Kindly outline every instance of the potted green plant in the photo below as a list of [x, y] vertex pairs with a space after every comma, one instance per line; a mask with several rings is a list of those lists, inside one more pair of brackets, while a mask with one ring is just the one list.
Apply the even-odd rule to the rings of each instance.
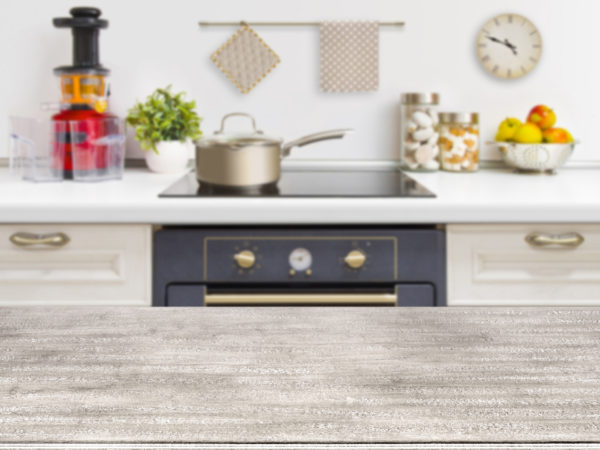
[[200, 127], [201, 118], [197, 114], [195, 110], [195, 101], [185, 101], [183, 91], [174, 95], [171, 91], [171, 86], [157, 89], [148, 97], [144, 103], [138, 102], [128, 111], [127, 123], [135, 128], [136, 132], [135, 137], [140, 143], [142, 149], [146, 151], [145, 159], [150, 170], [160, 173], [174, 173], [184, 171], [192, 154], [193, 145], [192, 140], [199, 138], [202, 134]]

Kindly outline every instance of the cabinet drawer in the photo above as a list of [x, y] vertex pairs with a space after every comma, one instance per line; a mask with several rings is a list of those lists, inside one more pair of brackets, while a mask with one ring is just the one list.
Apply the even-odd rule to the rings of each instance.
[[448, 263], [448, 305], [600, 305], [600, 226], [579, 224], [531, 225], [451, 225], [447, 227]]
[[150, 283], [151, 277], [151, 225], [39, 225], [0, 225], [0, 305], [68, 304], [75, 305], [151, 305]]

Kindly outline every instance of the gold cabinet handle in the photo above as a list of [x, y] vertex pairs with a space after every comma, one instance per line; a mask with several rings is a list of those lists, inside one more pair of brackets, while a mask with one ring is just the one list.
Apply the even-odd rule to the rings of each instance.
[[48, 234], [38, 234], [23, 232], [17, 232], [10, 236], [10, 241], [15, 245], [19, 247], [27, 247], [41, 245], [55, 247], [62, 247], [66, 245], [70, 242], [70, 238], [65, 234], [61, 232]]
[[581, 245], [584, 241], [584, 237], [580, 234], [576, 232], [557, 235], [533, 232], [526, 236], [525, 240], [530, 246], [540, 248], [554, 245], [564, 247], [575, 248]]

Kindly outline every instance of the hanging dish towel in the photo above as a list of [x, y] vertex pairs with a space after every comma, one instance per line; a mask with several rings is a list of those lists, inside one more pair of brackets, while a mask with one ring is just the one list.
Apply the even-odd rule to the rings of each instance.
[[259, 37], [255, 31], [245, 23], [227, 42], [211, 55], [211, 59], [243, 94], [247, 93], [259, 83], [280, 61], [278, 55]]
[[377, 91], [379, 83], [379, 23], [375, 21], [327, 21], [320, 24], [320, 81], [322, 92], [346, 92]]

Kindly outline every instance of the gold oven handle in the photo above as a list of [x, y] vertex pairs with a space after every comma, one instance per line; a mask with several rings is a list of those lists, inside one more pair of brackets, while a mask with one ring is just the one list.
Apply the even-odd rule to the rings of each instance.
[[19, 247], [27, 247], [39, 245], [42, 245], [54, 247], [62, 247], [66, 245], [70, 242], [70, 238], [65, 233], [38, 234], [23, 232], [17, 232], [10, 236], [10, 241], [15, 245]]
[[342, 304], [365, 304], [377, 306], [394, 306], [397, 302], [397, 295], [393, 293], [361, 294], [332, 294], [316, 293], [314, 294], [206, 294], [204, 298], [204, 305], [209, 306], [238, 305], [242, 304], [265, 305], [281, 304], [288, 305]]

